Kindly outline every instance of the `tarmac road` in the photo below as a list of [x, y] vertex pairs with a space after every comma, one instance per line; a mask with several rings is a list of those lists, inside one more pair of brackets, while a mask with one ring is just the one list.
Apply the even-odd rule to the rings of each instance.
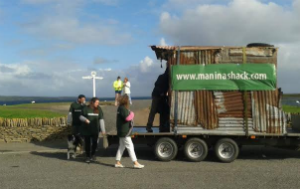
[[106, 151], [100, 149], [98, 153], [98, 158], [96, 163], [87, 164], [83, 162], [85, 158], [78, 158], [75, 160], [66, 160], [66, 152], [38, 152], [15, 154], [0, 154], [0, 189], [32, 189], [39, 188], [44, 189], [49, 188], [76, 189], [125, 188], [218, 188], [224, 189], [241, 188], [262, 188], [266, 189], [285, 188], [300, 188], [300, 154], [299, 152], [263, 147], [243, 147], [239, 159], [232, 163], [228, 164], [218, 162], [215, 158], [213, 153], [211, 152], [205, 161], [198, 163], [187, 162], [180, 151], [176, 160], [169, 162], [161, 162], [156, 160], [151, 148], [143, 146], [136, 146], [136, 151], [140, 162], [146, 166], [143, 170], [136, 170], [131, 168], [132, 164], [126, 153], [122, 163], [128, 168], [118, 169], [113, 167], [116, 147], [112, 146]]

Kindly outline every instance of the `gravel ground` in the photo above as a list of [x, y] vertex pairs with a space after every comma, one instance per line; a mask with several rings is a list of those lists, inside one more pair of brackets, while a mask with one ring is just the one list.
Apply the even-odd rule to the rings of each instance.
[[[198, 163], [187, 162], [181, 149], [176, 159], [170, 162], [161, 162], [156, 160], [153, 151], [150, 147], [139, 145], [135, 145], [135, 150], [140, 163], [145, 164], [145, 168], [141, 170], [136, 170], [132, 169], [132, 164], [126, 151], [122, 161], [126, 168], [122, 169], [117, 169], [113, 167], [115, 160], [115, 155], [118, 148], [114, 145], [105, 150], [101, 149], [97, 152], [97, 162], [89, 164], [84, 163], [84, 158], [80, 157], [75, 160], [66, 160], [66, 153], [61, 151], [53, 152], [10, 153], [0, 154], [0, 189], [33, 189], [38, 188], [42, 189], [63, 188], [81, 189], [86, 188], [90, 189], [107, 188], [193, 188], [231, 189], [250, 188], [275, 189], [280, 188], [298, 189], [300, 185], [300, 152], [286, 150], [260, 146], [254, 146], [243, 147], [237, 160], [229, 164], [218, 162], [211, 150], [205, 161]], [[105, 106], [103, 109], [108, 130], [115, 129], [116, 108], [112, 106]], [[136, 101], [131, 109], [135, 111], [146, 108], [150, 106], [151, 101]]]
[[0, 189], [30, 189], [41, 188], [39, 189], [66, 188], [79, 189], [86, 188], [90, 189], [107, 188], [196, 188], [219, 188], [226, 189], [255, 188], [270, 189], [283, 188], [294, 189], [299, 188], [300, 182], [299, 167], [300, 169], [300, 152], [289, 151], [263, 147], [246, 147], [242, 149], [239, 159], [230, 164], [220, 163], [216, 160], [212, 152], [204, 162], [196, 163], [187, 162], [183, 157], [181, 151], [175, 161], [169, 162], [164, 162], [156, 161], [151, 149], [146, 147], [136, 146], [136, 152], [140, 162], [146, 165], [145, 169], [139, 170], [135, 170], [131, 168], [132, 164], [126, 154], [123, 159], [123, 163], [127, 168], [119, 169], [113, 168], [116, 147], [110, 147], [107, 151], [101, 150], [98, 153], [97, 163], [85, 164], [82, 157], [75, 160], [66, 160], [66, 153], [60, 152], [53, 153], [41, 152], [36, 152], [25, 154], [12, 154], [0, 155]]

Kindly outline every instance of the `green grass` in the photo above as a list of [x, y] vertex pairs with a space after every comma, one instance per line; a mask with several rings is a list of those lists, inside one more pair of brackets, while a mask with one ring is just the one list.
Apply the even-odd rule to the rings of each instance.
[[300, 106], [296, 107], [298, 106], [291, 106], [283, 105], [283, 108], [284, 112], [291, 113], [300, 113]]
[[12, 105], [7, 107], [18, 108], [35, 108], [33, 109], [39, 108], [43, 108], [43, 109], [48, 107], [59, 106], [69, 105], [68, 106], [72, 103], [70, 102], [64, 102], [60, 103], [42, 103], [30, 104], [26, 104]]
[[[5, 118], [49, 118], [66, 116], [68, 112], [71, 102], [67, 103], [63, 102], [65, 103], [46, 103], [26, 104], [14, 105], [4, 106], [0, 106], [0, 117]], [[113, 105], [113, 103], [111, 102], [100, 102], [101, 105]]]
[[295, 97], [300, 98], [300, 94], [283, 94], [283, 97], [294, 97], [297, 98]]
[[35, 106], [31, 104], [27, 104], [27, 105], [5, 106], [0, 106], [0, 117], [5, 118], [50, 118], [66, 116], [67, 115], [62, 113], [50, 111], [43, 109], [38, 109], [41, 108], [46, 107], [45, 105], [43, 106], [44, 105]]

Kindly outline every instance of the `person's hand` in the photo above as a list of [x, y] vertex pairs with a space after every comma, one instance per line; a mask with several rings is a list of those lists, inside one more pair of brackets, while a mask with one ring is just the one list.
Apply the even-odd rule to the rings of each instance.
[[86, 124], [90, 124], [90, 122], [87, 118], [85, 122]]
[[106, 132], [101, 132], [102, 135], [106, 135]]

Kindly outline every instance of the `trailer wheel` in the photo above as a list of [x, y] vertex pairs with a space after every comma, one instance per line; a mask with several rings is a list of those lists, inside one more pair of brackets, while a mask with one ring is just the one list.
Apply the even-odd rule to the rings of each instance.
[[184, 149], [184, 153], [187, 159], [194, 162], [199, 162], [205, 159], [208, 153], [208, 148], [206, 142], [198, 138], [190, 138], [185, 144]]
[[234, 140], [227, 138], [222, 138], [224, 139], [220, 139], [215, 146], [215, 153], [219, 160], [225, 163], [229, 163], [234, 161], [238, 156], [239, 152], [239, 148], [237, 144]]
[[174, 140], [170, 138], [164, 137], [165, 138], [161, 138], [156, 142], [155, 147], [155, 154], [158, 159], [162, 161], [170, 161], [176, 157], [178, 150], [177, 144], [176, 144]]

